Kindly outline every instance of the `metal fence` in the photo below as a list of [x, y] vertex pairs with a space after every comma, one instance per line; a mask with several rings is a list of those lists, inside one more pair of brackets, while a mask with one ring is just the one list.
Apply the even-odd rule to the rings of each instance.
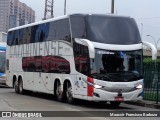
[[156, 101], [156, 103], [160, 102], [160, 86], [159, 88], [160, 84], [159, 80], [160, 76], [160, 63], [150, 62], [152, 63], [144, 63], [144, 100]]

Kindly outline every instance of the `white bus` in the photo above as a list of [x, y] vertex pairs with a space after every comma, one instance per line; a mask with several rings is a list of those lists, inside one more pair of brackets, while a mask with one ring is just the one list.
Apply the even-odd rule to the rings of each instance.
[[[14, 28], [8, 31], [7, 50], [7, 85], [14, 86], [16, 94], [17, 93], [23, 94], [25, 90], [40, 92], [51, 94], [55, 94], [59, 101], [65, 101], [72, 103], [75, 98], [91, 101], [110, 101], [111, 104], [117, 106], [123, 101], [139, 100], [142, 99], [143, 93], [143, 46], [135, 20], [133, 18], [121, 16], [113, 15], [89, 14], [73, 14], [65, 16], [51, 19]], [[156, 49], [151, 43], [143, 43], [152, 49], [153, 59], [156, 59]]]

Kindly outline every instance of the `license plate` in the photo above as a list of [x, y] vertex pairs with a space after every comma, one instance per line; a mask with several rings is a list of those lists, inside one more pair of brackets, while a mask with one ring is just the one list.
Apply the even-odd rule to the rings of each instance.
[[115, 101], [124, 101], [124, 98], [122, 97], [115, 97]]

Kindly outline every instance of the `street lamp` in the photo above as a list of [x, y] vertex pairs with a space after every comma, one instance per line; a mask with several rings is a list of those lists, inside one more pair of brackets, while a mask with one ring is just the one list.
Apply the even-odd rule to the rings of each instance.
[[111, 13], [114, 14], [114, 5], [115, 1], [113, 0], [111, 2]]
[[[158, 104], [159, 99], [158, 101], [159, 98], [159, 78], [158, 76], [157, 85], [157, 91], [156, 92], [157, 96], [156, 100], [156, 104]], [[150, 37], [154, 40], [156, 49], [157, 49], [159, 40], [160, 40], [160, 37], [157, 42], [154, 37], [150, 35], [145, 35]], [[155, 59], [155, 74], [156, 74], [158, 70], [157, 69], [157, 63]]]
[[157, 50], [157, 43], [154, 37], [150, 35], [145, 35], [151, 37], [154, 41], [154, 43]]
[[158, 42], [160, 41], [160, 37], [156, 43], [157, 47], [157, 51], [158, 49]]

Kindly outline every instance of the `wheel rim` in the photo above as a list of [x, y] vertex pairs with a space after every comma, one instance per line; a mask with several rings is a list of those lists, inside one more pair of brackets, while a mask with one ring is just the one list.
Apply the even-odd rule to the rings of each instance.
[[67, 88], [66, 95], [68, 100], [71, 100], [73, 98], [72, 91], [72, 86], [68, 86]]
[[20, 93], [22, 93], [23, 89], [21, 80], [19, 86]]
[[60, 87], [59, 83], [57, 83], [56, 96], [60, 97], [61, 95], [61, 85]]
[[19, 90], [18, 86], [18, 82], [17, 80], [14, 84], [15, 92], [18, 92], [19, 91], [18, 88]]

